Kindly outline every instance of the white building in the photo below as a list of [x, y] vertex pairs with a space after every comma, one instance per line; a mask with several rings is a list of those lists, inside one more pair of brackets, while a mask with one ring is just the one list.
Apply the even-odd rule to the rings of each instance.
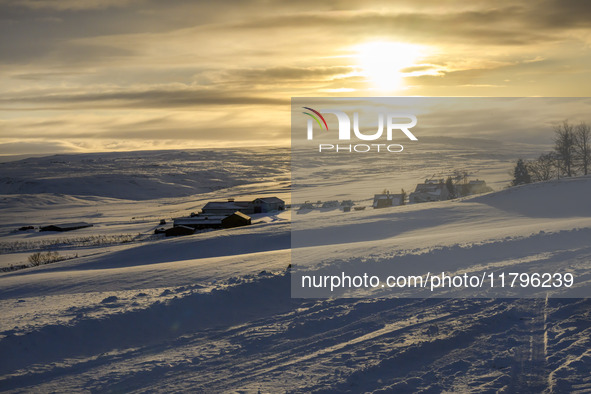
[[437, 180], [425, 180], [425, 182], [421, 184], [417, 184], [417, 186], [414, 192], [410, 193], [409, 198], [409, 203], [417, 203], [438, 201], [447, 200], [450, 194], [443, 179]]
[[388, 192], [384, 194], [374, 194], [374, 200], [372, 205], [373, 209], [382, 208], [393, 206], [399, 206], [404, 204], [404, 194], [391, 194]]

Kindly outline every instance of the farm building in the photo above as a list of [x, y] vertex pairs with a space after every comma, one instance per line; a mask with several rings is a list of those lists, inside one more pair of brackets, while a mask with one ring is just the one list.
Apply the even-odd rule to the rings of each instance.
[[177, 236], [190, 235], [194, 233], [195, 229], [191, 227], [180, 225], [165, 230], [164, 233], [167, 237], [170, 236]]
[[254, 213], [263, 213], [277, 211], [281, 211], [285, 210], [285, 202], [277, 197], [266, 197], [260, 198], [255, 199], [252, 203], [254, 207]]
[[311, 210], [316, 208], [314, 204], [308, 201], [305, 201], [304, 203], [300, 205], [299, 210]]
[[410, 193], [409, 200], [410, 203], [417, 203], [447, 200], [450, 194], [443, 179], [438, 180], [425, 180], [425, 182], [421, 184], [417, 184], [417, 186], [414, 192]]
[[331, 201], [326, 201], [322, 203], [321, 208], [326, 209], [332, 209], [339, 208], [340, 206], [339, 202], [336, 200], [329, 200]]
[[196, 215], [196, 216], [181, 218], [177, 218], [173, 219], [173, 226], [186, 226], [195, 229], [218, 228], [222, 228], [222, 220], [227, 216], [223, 215]]
[[221, 220], [222, 228], [230, 228], [243, 226], [251, 224], [251, 218], [248, 216], [240, 212], [236, 212], [231, 215]]
[[202, 214], [215, 215], [221, 215], [228, 216], [236, 212], [240, 212], [249, 215], [255, 213], [264, 213], [276, 211], [281, 211], [285, 210], [285, 202], [277, 197], [265, 197], [263, 198], [258, 198], [252, 201], [236, 201], [231, 198], [226, 201], [216, 201], [208, 202], [202, 209]]
[[351, 200], [343, 200], [342, 202], [341, 200], [340, 207], [343, 208], [348, 207], [350, 208], [354, 206], [356, 204]]
[[191, 217], [183, 218], [177, 218], [173, 219], [173, 228], [179, 226], [189, 227], [195, 230], [202, 229], [215, 229], [237, 227], [251, 224], [251, 218], [237, 210], [230, 215], [203, 215], [203, 214]]
[[227, 216], [232, 214], [237, 211], [246, 214], [250, 214], [254, 213], [254, 205], [252, 201], [234, 201], [234, 199], [228, 199], [228, 201], [216, 201], [208, 202], [202, 209], [202, 214], [215, 215]]
[[77, 222], [73, 223], [68, 223], [53, 225], [51, 225], [40, 227], [40, 231], [60, 231], [58, 232], [70, 231], [79, 229], [84, 228], [91, 227], [94, 225], [84, 222]]
[[404, 203], [403, 199], [405, 195], [401, 194], [391, 194], [389, 192], [382, 194], [374, 194], [374, 200], [372, 206], [374, 209], [395, 206], [403, 205]]

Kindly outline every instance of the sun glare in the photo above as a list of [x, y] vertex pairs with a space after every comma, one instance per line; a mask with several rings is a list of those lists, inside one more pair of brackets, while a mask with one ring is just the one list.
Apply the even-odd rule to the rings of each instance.
[[392, 91], [399, 90], [403, 88], [404, 69], [416, 65], [417, 60], [425, 55], [423, 47], [413, 44], [394, 42], [371, 42], [360, 45], [356, 47], [358, 60], [360, 66], [363, 70], [364, 75], [370, 80], [375, 89], [383, 91]]

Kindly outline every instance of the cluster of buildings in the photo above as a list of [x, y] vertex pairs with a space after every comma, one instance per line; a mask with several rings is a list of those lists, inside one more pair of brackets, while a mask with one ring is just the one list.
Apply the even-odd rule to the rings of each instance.
[[[193, 234], [196, 230], [209, 229], [218, 229], [238, 227], [252, 224], [251, 214], [285, 211], [286, 206], [284, 201], [277, 197], [262, 197], [251, 200], [237, 200], [230, 198], [225, 201], [211, 201], [206, 204], [199, 213], [192, 213], [187, 217], [173, 218], [173, 226], [167, 229], [161, 228], [156, 229], [154, 233], [163, 233], [168, 236]], [[393, 194], [386, 190], [382, 193], [374, 195], [372, 207], [376, 209], [400, 205], [439, 201], [492, 191], [486, 184], [484, 180], [465, 181], [461, 183], [451, 184], [443, 179], [426, 179], [423, 183], [417, 184], [415, 190], [408, 195], [403, 192], [399, 194]], [[341, 202], [335, 201], [320, 201], [313, 203], [307, 201], [300, 206], [298, 210], [329, 209], [341, 209], [346, 212], [352, 209], [361, 210], [366, 207], [356, 206], [352, 200], [345, 200]]]
[[340, 202], [337, 200], [324, 201], [320, 201], [314, 202], [307, 201], [300, 205], [299, 211], [303, 211], [319, 209], [324, 209], [328, 210], [335, 209], [342, 209], [346, 212], [351, 210], [351, 208], [356, 204], [351, 200], [344, 200]]
[[193, 234], [196, 230], [207, 229], [217, 229], [238, 227], [252, 224], [252, 220], [249, 215], [260, 213], [276, 212], [285, 210], [285, 201], [276, 197], [263, 197], [248, 201], [240, 201], [230, 198], [226, 201], [212, 201], [207, 203], [202, 209], [200, 213], [191, 213], [190, 217], [173, 218], [173, 227], [167, 229], [161, 228], [156, 229], [154, 233], [163, 233], [168, 236], [188, 235]]
[[[424, 183], [417, 184], [415, 190], [408, 195], [408, 203], [413, 204], [427, 202], [443, 201], [448, 199], [483, 193], [493, 190], [485, 184], [487, 183], [483, 180], [472, 180], [468, 182], [452, 184], [452, 191], [449, 186], [443, 179], [426, 179]], [[396, 194], [390, 194], [387, 190], [384, 194], [375, 194], [372, 206], [374, 208], [380, 208], [403, 205], [406, 203], [406, 193]]]
[[[415, 190], [409, 194], [403, 191], [399, 194], [391, 193], [386, 190], [379, 194], [375, 194], [371, 205], [374, 209], [411, 204], [440, 201], [493, 191], [486, 184], [484, 180], [464, 180], [454, 183], [449, 180], [446, 182], [442, 179], [427, 179], [422, 183], [417, 184]], [[311, 210], [325, 210], [340, 209], [344, 212], [348, 212], [352, 210], [363, 210], [366, 206], [358, 206], [351, 200], [344, 200], [340, 202], [336, 200], [329, 201], [320, 201], [314, 202], [306, 201], [299, 206], [298, 213], [305, 213]]]

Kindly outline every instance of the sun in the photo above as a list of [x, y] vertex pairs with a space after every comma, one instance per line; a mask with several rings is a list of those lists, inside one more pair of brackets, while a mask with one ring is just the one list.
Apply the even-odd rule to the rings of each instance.
[[366, 78], [370, 80], [375, 89], [382, 91], [394, 91], [403, 89], [404, 69], [416, 65], [418, 60], [425, 55], [425, 48], [419, 45], [405, 43], [380, 41], [361, 44], [355, 47], [359, 64]]

